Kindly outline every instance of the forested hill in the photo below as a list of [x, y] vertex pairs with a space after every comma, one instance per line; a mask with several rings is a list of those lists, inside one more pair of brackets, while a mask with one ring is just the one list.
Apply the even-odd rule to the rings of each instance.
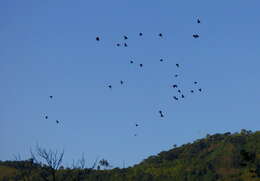
[[0, 181], [16, 181], [20, 180], [27, 181], [45, 181], [49, 180], [64, 181], [260, 181], [260, 131], [254, 132], [245, 130], [241, 130], [241, 132], [232, 134], [230, 133], [209, 135], [205, 138], [177, 147], [176, 146], [171, 150], [162, 152], [155, 156], [151, 156], [135, 166], [124, 169], [114, 168], [105, 170], [101, 169], [91, 168], [61, 168], [56, 170], [42, 164], [35, 164], [33, 160], [21, 161], [10, 161], [0, 162]]

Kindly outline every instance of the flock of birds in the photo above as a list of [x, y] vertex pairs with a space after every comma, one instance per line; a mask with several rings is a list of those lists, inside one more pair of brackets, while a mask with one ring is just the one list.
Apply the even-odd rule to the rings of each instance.
[[[185, 96], [182, 90], [180, 89], [178, 84], [173, 84], [171, 87], [174, 89], [176, 89], [178, 93], [178, 95], [173, 96], [173, 100], [177, 101], [185, 98]], [[125, 42], [123, 43], [116, 43], [117, 48], [118, 47], [122, 46], [124, 47], [128, 47], [127, 41], [129, 38], [128, 36], [124, 35], [123, 38]], [[160, 117], [162, 118], [166, 116], [165, 115], [163, 111], [161, 110], [158, 111]], [[191, 36], [195, 39], [199, 38], [201, 36], [198, 34], [194, 34]], [[159, 38], [163, 38], [165, 36], [161, 33], [159, 33], [158, 36]], [[195, 93], [195, 89], [191, 89], [188, 91], [192, 94]], [[102, 40], [101, 39], [98, 35], [96, 38], [97, 43], [98, 42]], [[202, 88], [198, 87], [196, 87], [197, 91], [202, 92]], [[114, 87], [110, 84], [106, 86], [110, 89], [111, 89]], [[177, 68], [181, 68], [180, 64], [178, 63], [175, 64]], [[199, 24], [201, 23], [201, 20], [198, 18], [196, 22]], [[138, 66], [142, 68], [144, 66], [141, 62]], [[197, 86], [198, 84], [197, 80], [192, 83]], [[139, 123], [135, 123], [135, 127], [139, 127], [140, 125]], [[120, 80], [120, 84], [123, 85], [125, 82], [122, 80]], [[179, 77], [179, 74], [175, 74], [174, 77], [177, 78]], [[139, 34], [139, 36], [143, 36], [144, 35], [141, 31]], [[130, 64], [134, 64], [134, 61], [132, 60], [130, 60]], [[48, 115], [45, 115], [45, 119], [49, 119]], [[56, 120], [56, 124], [58, 124], [61, 122], [58, 120]], [[159, 61], [162, 62], [165, 60], [161, 58]], [[53, 99], [53, 95], [49, 96], [50, 99]], [[134, 134], [134, 136], [137, 136], [137, 134]]]
[[[47, 115], [44, 116], [45, 119], [49, 119], [49, 116]], [[57, 125], [58, 124], [61, 122], [58, 120], [55, 121]], [[49, 95], [49, 99], [53, 99], [53, 98], [52, 94], [50, 97]]]

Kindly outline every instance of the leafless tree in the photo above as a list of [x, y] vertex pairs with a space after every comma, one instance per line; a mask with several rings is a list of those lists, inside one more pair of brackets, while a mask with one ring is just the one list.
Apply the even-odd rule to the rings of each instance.
[[77, 162], [73, 161], [72, 167], [74, 171], [73, 178], [73, 180], [78, 181], [82, 181], [84, 178], [86, 167], [86, 160], [84, 154], [82, 154], [82, 156]]
[[17, 161], [21, 161], [22, 159], [21, 160], [21, 155], [19, 153], [18, 155], [14, 154], [13, 153], [14, 160]]
[[95, 169], [97, 167], [99, 158], [96, 158], [91, 168], [91, 170]]
[[46, 181], [49, 181], [47, 176], [49, 172], [50, 173], [52, 177], [52, 181], [56, 181], [56, 174], [57, 170], [61, 165], [63, 159], [64, 153], [64, 149], [63, 151], [59, 153], [57, 150], [53, 151], [54, 150], [48, 150], [39, 146], [40, 145], [36, 145], [36, 148], [34, 153], [31, 149], [31, 156], [35, 163], [37, 163], [43, 166], [44, 169], [47, 173], [41, 174], [42, 178]]
[[85, 169], [86, 167], [86, 160], [84, 155], [83, 153], [81, 159], [78, 160], [78, 164], [80, 169]]
[[83, 153], [82, 156], [82, 157], [76, 161], [74, 159], [72, 164], [72, 166], [71, 164], [72, 169], [83, 169], [81, 170], [85, 169], [92, 170], [96, 168], [98, 164], [99, 160], [99, 158], [96, 158], [94, 161], [92, 166], [91, 167], [87, 167], [87, 162], [85, 157]]
[[73, 159], [72, 168], [75, 169], [85, 169], [86, 167], [86, 160], [84, 154], [82, 154], [82, 156], [76, 163]]
[[92, 170], [96, 168], [98, 163], [99, 158], [96, 158], [92, 166], [88, 168], [86, 163], [86, 159], [83, 153], [82, 156], [79, 160], [75, 161], [74, 160], [72, 164], [73, 172], [73, 176], [72, 180], [76, 181], [80, 181], [84, 180], [84, 175], [89, 174], [91, 171]]

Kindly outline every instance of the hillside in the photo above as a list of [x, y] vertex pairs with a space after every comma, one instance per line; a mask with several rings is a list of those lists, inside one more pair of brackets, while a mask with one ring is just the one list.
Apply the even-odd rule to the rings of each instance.
[[115, 168], [110, 170], [100, 170], [88, 168], [83, 169], [77, 168], [60, 168], [54, 172], [46, 166], [33, 163], [33, 160], [21, 161], [10, 161], [0, 162], [0, 181], [16, 181], [20, 180], [29, 181], [42, 181], [53, 180], [53, 173], [55, 181], [94, 181], [98, 180], [109, 181], [260, 181], [260, 131], [254, 132], [243, 130], [239, 133], [230, 133], [209, 135], [205, 138], [172, 149], [168, 151], [164, 151], [155, 156], [151, 156], [135, 166], [124, 169]]

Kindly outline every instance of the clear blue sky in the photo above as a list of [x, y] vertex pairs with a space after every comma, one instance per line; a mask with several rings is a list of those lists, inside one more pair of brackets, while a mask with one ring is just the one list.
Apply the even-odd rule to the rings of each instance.
[[[260, 129], [259, 119], [260, 87], [259, 81], [260, 75], [260, 47], [259, 0], [180, 1], [172, 0], [157, 1], [121, 0], [102, 1], [98, 0], [46, 0], [42, 1], [30, 0], [0, 1], [0, 140], [1, 144], [0, 160], [13, 159], [13, 154], [20, 154], [24, 158], [29, 157], [29, 149], [38, 144], [46, 148], [65, 150], [64, 164], [68, 165], [85, 152], [89, 167], [96, 157], [108, 159], [112, 165], [121, 167], [124, 160], [127, 166], [136, 164], [146, 157], [171, 148], [173, 144], [180, 145], [202, 137], [209, 133], [235, 132], [243, 128], [255, 131]], [[204, 92], [192, 95], [185, 93], [187, 97], [178, 103], [171, 98], [178, 93], [169, 86], [177, 82], [185, 91], [194, 88], [193, 81], [198, 81]], [[123, 35], [129, 35], [128, 48], [116, 47], [115, 43], [123, 41]], [[198, 33], [202, 36], [196, 40], [192, 38], [192, 33]], [[160, 118], [158, 112], [161, 108], [165, 113], [165, 118]], [[203, 21], [200, 25], [196, 24], [197, 16]], [[100, 36], [101, 42], [95, 42], [95, 36]], [[162, 40], [157, 35], [161, 32], [165, 35]], [[122, 86], [118, 82], [122, 79], [127, 83]], [[112, 91], [107, 88], [108, 84], [114, 85]], [[143, 69], [138, 67], [138, 63], [144, 63]], [[176, 62], [182, 66], [178, 70], [175, 66]], [[175, 73], [181, 74], [178, 79], [174, 78]], [[55, 123], [56, 119], [61, 121], [60, 126]], [[143, 37], [138, 36], [139, 31], [144, 33]], [[45, 114], [49, 116], [48, 120], [43, 119]], [[132, 58], [136, 64], [128, 63]], [[139, 123], [140, 127], [136, 128], [134, 123]], [[48, 99], [50, 95], [54, 96], [53, 100]], [[161, 57], [165, 62], [158, 62]], [[135, 132], [138, 136], [134, 137]]]

